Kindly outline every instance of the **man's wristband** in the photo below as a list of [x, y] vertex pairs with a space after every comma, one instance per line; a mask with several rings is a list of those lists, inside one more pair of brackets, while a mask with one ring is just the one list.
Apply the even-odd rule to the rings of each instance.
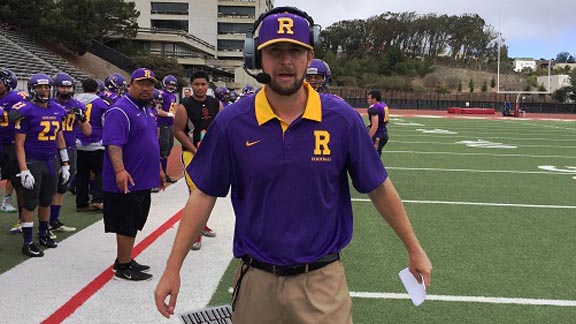
[[61, 148], [60, 150], [59, 148], [59, 153], [61, 160], [62, 164], [70, 162], [69, 161], [68, 153], [66, 148]]

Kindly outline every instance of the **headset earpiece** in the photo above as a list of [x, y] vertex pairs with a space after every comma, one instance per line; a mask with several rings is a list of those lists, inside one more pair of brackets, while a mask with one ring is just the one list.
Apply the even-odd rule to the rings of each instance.
[[321, 40], [320, 34], [321, 32], [321, 26], [314, 23], [314, 19], [305, 12], [295, 7], [278, 7], [261, 14], [255, 22], [254, 22], [252, 30], [247, 32], [243, 52], [244, 67], [248, 69], [261, 69], [261, 55], [257, 48], [259, 45], [259, 41], [258, 37], [253, 37], [256, 31], [264, 19], [269, 16], [274, 14], [288, 12], [304, 18], [308, 21], [309, 25], [311, 47], [319, 47]]

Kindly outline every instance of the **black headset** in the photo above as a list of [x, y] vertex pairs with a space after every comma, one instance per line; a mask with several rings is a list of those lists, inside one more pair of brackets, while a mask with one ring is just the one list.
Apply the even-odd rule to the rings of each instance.
[[247, 69], [262, 69], [260, 51], [256, 48], [260, 45], [259, 41], [259, 37], [254, 37], [254, 34], [264, 19], [269, 16], [274, 14], [288, 12], [304, 18], [308, 21], [309, 25], [311, 46], [316, 47], [320, 45], [321, 40], [320, 38], [321, 26], [314, 23], [314, 19], [305, 12], [295, 7], [278, 7], [261, 14], [258, 19], [254, 23], [252, 29], [246, 33], [246, 38], [244, 44], [243, 54], [244, 66]]

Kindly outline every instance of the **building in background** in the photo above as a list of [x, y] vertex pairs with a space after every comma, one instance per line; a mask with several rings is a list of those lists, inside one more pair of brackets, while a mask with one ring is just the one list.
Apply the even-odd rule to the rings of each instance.
[[530, 58], [515, 58], [513, 62], [513, 70], [516, 72], [520, 72], [525, 69], [530, 69], [531, 71], [535, 71], [536, 69], [536, 62], [534, 59]]
[[543, 86], [547, 91], [548, 89], [548, 85], [550, 81], [550, 92], [552, 93], [558, 89], [566, 87], [571, 86], [570, 82], [570, 78], [569, 75], [561, 74], [559, 75], [551, 75], [549, 80], [549, 76], [538, 76], [537, 79], [537, 84], [539, 85], [543, 85]]
[[246, 32], [250, 30], [257, 17], [274, 6], [274, 0], [152, 0], [135, 1], [136, 8], [140, 13], [138, 20], [139, 30], [136, 38], [141, 50], [154, 54], [175, 57], [185, 68], [189, 75], [199, 68], [210, 71], [216, 82], [221, 81], [232, 87], [242, 87], [245, 79], [242, 75], [240, 84], [234, 85], [235, 74], [243, 64], [242, 54]]

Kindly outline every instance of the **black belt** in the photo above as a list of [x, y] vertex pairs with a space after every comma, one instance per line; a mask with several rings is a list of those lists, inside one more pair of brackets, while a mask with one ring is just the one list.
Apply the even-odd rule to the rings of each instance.
[[289, 276], [296, 275], [316, 270], [321, 268], [340, 259], [339, 253], [333, 253], [325, 256], [317, 260], [310, 263], [292, 266], [280, 266], [258, 261], [254, 259], [247, 255], [242, 256], [243, 262], [248, 265], [260, 270], [271, 273], [278, 276]]

